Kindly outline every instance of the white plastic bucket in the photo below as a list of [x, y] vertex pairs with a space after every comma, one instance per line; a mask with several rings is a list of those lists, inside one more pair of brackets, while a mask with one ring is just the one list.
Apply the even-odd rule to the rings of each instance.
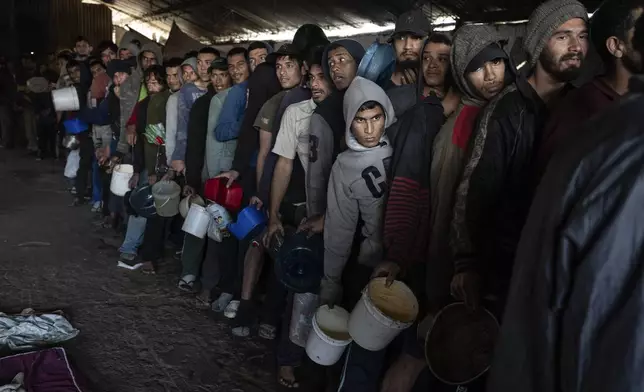
[[206, 208], [207, 212], [210, 214], [211, 218], [207, 231], [208, 237], [218, 242], [222, 242], [223, 239], [228, 236], [228, 230], [227, 228], [228, 224], [232, 223], [232, 219], [230, 214], [223, 206], [213, 203]]
[[319, 297], [317, 294], [309, 293], [294, 293], [292, 312], [289, 329], [289, 337], [292, 343], [304, 348], [305, 347], [310, 333], [312, 329], [312, 320], [319, 306]]
[[193, 203], [190, 208], [182, 228], [183, 231], [196, 237], [203, 239], [206, 235], [211, 217], [204, 207], [198, 205]]
[[58, 89], [52, 91], [52, 98], [54, 106], [56, 111], [60, 112], [65, 111], [76, 111], [80, 109], [80, 103], [77, 90], [74, 86]]
[[162, 217], [173, 217], [179, 213], [179, 203], [181, 188], [178, 184], [172, 181], [160, 181], [153, 185], [151, 190], [153, 195], [157, 214]]
[[205, 207], [206, 204], [204, 200], [201, 196], [197, 195], [191, 195], [193, 196], [184, 197], [179, 204], [179, 212], [184, 219], [186, 218], [191, 204], [194, 203], [201, 206]]
[[123, 196], [130, 190], [129, 183], [134, 174], [134, 169], [133, 165], [127, 164], [121, 164], [116, 166], [113, 171], [110, 186], [110, 190], [114, 195], [119, 196]]
[[342, 355], [346, 347], [352, 340], [349, 334], [348, 329], [349, 313], [344, 309], [338, 306], [334, 306], [331, 310], [326, 304], [317, 310], [312, 320], [312, 324], [313, 332], [308, 335], [306, 346], [306, 353], [313, 362], [323, 366], [331, 366], [338, 362]]
[[349, 321], [349, 332], [354, 341], [363, 348], [372, 351], [378, 351], [384, 349], [399, 333], [413, 324], [418, 314], [419, 308], [418, 302], [412, 291], [403, 283], [395, 280], [390, 287], [386, 287], [386, 278], [376, 278], [369, 282], [363, 291], [361, 298], [352, 311]]

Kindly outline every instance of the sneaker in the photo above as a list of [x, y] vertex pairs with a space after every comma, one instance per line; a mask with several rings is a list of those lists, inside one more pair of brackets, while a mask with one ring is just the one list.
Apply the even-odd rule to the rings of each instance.
[[92, 204], [91, 212], [96, 213], [101, 212], [103, 207], [103, 205], [102, 201], [97, 201]]

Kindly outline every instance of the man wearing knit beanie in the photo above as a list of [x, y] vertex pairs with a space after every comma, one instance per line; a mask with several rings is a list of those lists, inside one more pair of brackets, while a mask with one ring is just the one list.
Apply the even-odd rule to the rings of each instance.
[[528, 66], [530, 71], [534, 71], [536, 67], [541, 67], [550, 74], [562, 82], [573, 81], [578, 76], [586, 53], [588, 34], [586, 24], [589, 17], [585, 8], [578, 0], [549, 0], [533, 11], [528, 23], [524, 46], [529, 58]]
[[562, 91], [566, 83], [576, 78], [588, 48], [587, 12], [579, 2], [572, 0], [550, 0], [537, 7], [529, 20], [525, 46], [530, 55], [529, 80], [520, 75], [485, 107], [472, 134], [473, 141], [461, 180], [457, 189], [450, 241], [454, 258], [454, 275], [451, 286], [452, 295], [472, 307], [479, 306], [482, 291], [499, 299], [492, 307], [503, 310], [514, 262], [514, 257], [519, 238], [532, 199], [534, 186], [532, 179], [535, 150], [548, 115], [547, 102]]

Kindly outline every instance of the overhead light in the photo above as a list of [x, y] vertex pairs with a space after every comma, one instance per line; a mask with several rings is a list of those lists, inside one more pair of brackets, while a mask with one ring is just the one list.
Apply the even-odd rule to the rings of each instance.
[[34, 52], [30, 52], [31, 55], [34, 55]]
[[90, 4], [99, 5], [104, 4], [101, 1], [97, 0], [82, 0], [81, 3], [86, 4]]

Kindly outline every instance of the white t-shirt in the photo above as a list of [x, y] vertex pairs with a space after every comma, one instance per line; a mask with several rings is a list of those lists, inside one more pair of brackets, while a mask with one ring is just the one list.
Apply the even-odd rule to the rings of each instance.
[[315, 103], [311, 98], [309, 100], [290, 105], [285, 111], [281, 121], [280, 128], [274, 145], [273, 152], [278, 155], [290, 159], [294, 159], [297, 154], [306, 173], [308, 169], [309, 149], [309, 127], [311, 117], [316, 107]]

